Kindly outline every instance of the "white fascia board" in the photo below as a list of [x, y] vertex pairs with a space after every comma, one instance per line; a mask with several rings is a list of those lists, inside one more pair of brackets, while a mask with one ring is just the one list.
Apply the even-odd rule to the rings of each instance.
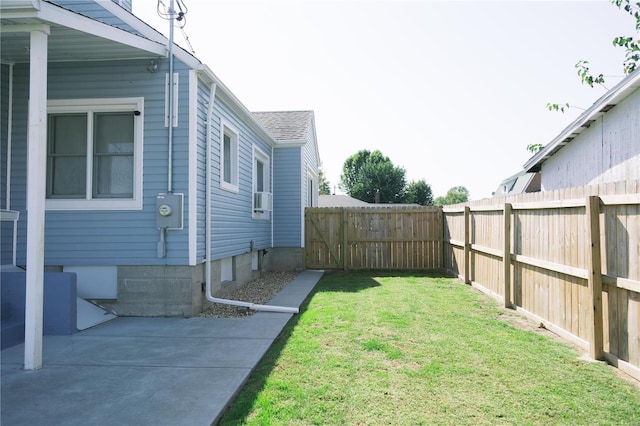
[[628, 76], [601, 97], [589, 108], [584, 112], [541, 150], [529, 159], [523, 166], [524, 170], [528, 172], [537, 166], [539, 166], [548, 159], [562, 146], [567, 144], [587, 127], [587, 124], [595, 120], [607, 112], [602, 110], [609, 105], [616, 105], [637, 89], [640, 88], [640, 68]]
[[4, 15], [6, 10], [40, 10], [40, 0], [2, 0], [2, 10]]
[[99, 37], [143, 50], [161, 56], [167, 56], [167, 47], [157, 42], [152, 41], [120, 29], [66, 10], [54, 5], [46, 3], [41, 3], [41, 9], [36, 16], [43, 20]]
[[155, 42], [164, 44], [168, 43], [166, 37], [132, 13], [117, 4], [112, 0], [96, 0], [97, 3], [105, 9], [139, 32], [145, 37]]
[[278, 142], [269, 134], [255, 118], [252, 114], [215, 74], [211, 71], [209, 67], [198, 61], [198, 65], [196, 68], [203, 81], [207, 82], [210, 84], [216, 84], [217, 87], [216, 96], [222, 100], [237, 114], [244, 119], [255, 132], [273, 147], [277, 146]]

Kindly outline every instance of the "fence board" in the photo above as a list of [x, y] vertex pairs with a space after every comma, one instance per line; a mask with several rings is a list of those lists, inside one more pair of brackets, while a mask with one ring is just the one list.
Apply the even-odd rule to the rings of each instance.
[[305, 213], [305, 268], [313, 269], [442, 269], [444, 265], [443, 255], [443, 217], [441, 209], [436, 207], [400, 208], [380, 207], [382, 208], [306, 208]]
[[[600, 357], [598, 346], [607, 359], [640, 381], [640, 253], [640, 181], [630, 181], [532, 194], [527, 194], [476, 201], [444, 209], [445, 268], [460, 277], [470, 277], [474, 284], [493, 296], [513, 305], [517, 309], [543, 322], [555, 331], [588, 348], [594, 357]], [[599, 196], [592, 206], [592, 222], [587, 219], [589, 196]], [[464, 268], [464, 248], [468, 249], [469, 267]], [[497, 215], [502, 222], [502, 228], [497, 228], [498, 222], [492, 222], [491, 215]], [[461, 218], [466, 208], [469, 213], [467, 228]], [[507, 204], [512, 204], [508, 218], [504, 212]], [[508, 220], [511, 236], [505, 236]], [[507, 291], [507, 280], [511, 281]]]

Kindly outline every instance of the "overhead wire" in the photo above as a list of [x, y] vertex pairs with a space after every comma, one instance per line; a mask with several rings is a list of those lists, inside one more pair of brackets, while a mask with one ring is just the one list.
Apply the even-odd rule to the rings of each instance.
[[157, 5], [157, 13], [159, 17], [165, 20], [170, 20], [173, 18], [177, 22], [177, 26], [180, 30], [189, 50], [192, 54], [196, 54], [185, 30], [185, 27], [187, 23], [186, 15], [188, 12], [188, 8], [184, 1], [185, 0], [175, 0], [175, 4], [180, 11], [172, 10], [164, 4], [163, 0], [158, 0]]

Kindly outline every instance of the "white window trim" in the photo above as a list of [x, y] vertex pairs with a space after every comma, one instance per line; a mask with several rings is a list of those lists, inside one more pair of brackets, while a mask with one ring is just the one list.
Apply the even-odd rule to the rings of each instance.
[[[314, 207], [318, 207], [317, 205], [318, 201], [316, 197], [314, 197], [315, 193], [319, 191], [318, 182], [318, 174], [314, 170], [314, 169], [307, 165], [307, 173], [306, 186], [307, 198], [306, 203], [308, 207], [310, 203]], [[310, 191], [309, 184], [310, 179], [312, 181], [315, 189]]]
[[[239, 193], [239, 155], [240, 133], [238, 129], [222, 118], [220, 129], [220, 188], [230, 192]], [[232, 136], [231, 140], [232, 144], [231, 149], [231, 168], [231, 183], [226, 182], [224, 179], [224, 137], [225, 131]]]
[[49, 100], [47, 106], [47, 113], [74, 113], [107, 112], [139, 111], [140, 115], [134, 117], [134, 160], [133, 183], [133, 197], [124, 199], [120, 198], [98, 199], [45, 199], [45, 210], [142, 210], [143, 186], [142, 182], [144, 127], [144, 97], [134, 98], [101, 98]]
[[267, 220], [270, 218], [270, 211], [255, 211], [254, 198], [253, 194], [257, 191], [257, 179], [255, 163], [257, 159], [261, 159], [267, 170], [265, 170], [264, 183], [265, 192], [271, 192], [271, 166], [270, 157], [262, 150], [258, 147], [254, 145], [251, 165], [252, 163], [252, 192], [251, 196], [252, 204], [252, 219]]

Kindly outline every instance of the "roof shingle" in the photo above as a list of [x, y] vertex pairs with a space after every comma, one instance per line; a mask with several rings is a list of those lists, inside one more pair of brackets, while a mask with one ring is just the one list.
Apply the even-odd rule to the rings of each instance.
[[282, 141], [300, 140], [307, 138], [313, 115], [313, 111], [279, 111], [275, 112], [253, 112], [252, 114], [261, 125], [277, 140]]

